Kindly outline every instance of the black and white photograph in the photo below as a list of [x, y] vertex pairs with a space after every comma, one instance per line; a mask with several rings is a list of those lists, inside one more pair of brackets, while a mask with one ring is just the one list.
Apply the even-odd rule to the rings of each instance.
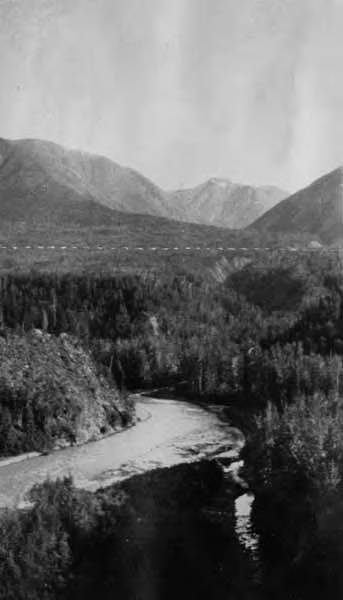
[[0, 600], [342, 600], [343, 592], [343, 0], [0, 0]]

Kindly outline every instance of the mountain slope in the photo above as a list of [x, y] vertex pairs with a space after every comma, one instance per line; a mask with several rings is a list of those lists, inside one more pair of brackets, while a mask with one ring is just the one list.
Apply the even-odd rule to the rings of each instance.
[[[212, 179], [196, 188], [166, 193], [145, 177], [133, 170], [119, 165], [104, 157], [75, 150], [70, 150], [51, 142], [39, 140], [21, 140], [11, 141], [0, 138], [0, 218], [27, 219], [31, 217], [41, 219], [49, 210], [49, 220], [69, 219], [72, 211], [72, 219], [90, 223], [111, 220], [114, 215], [101, 211], [100, 206], [126, 213], [143, 214], [164, 217], [189, 222], [233, 228], [245, 227], [286, 196], [285, 192], [273, 187], [254, 187], [236, 184], [224, 179]], [[80, 200], [89, 204], [81, 207]]]
[[7, 222], [17, 225], [28, 226], [37, 226], [41, 224], [47, 229], [50, 224], [66, 226], [96, 226], [113, 222], [117, 217], [114, 211], [96, 202], [91, 194], [85, 190], [82, 186], [70, 185], [62, 163], [56, 159], [56, 154], [60, 156], [61, 148], [53, 144], [42, 142], [14, 142], [0, 139], [0, 226], [2, 230]]
[[321, 177], [305, 188], [285, 199], [254, 222], [252, 228], [260, 232], [293, 234], [310, 233], [327, 243], [336, 243], [343, 239], [343, 166]]
[[225, 179], [213, 178], [203, 184], [191, 189], [180, 190], [169, 194], [169, 201], [168, 205], [171, 216], [177, 219], [199, 223], [208, 224], [231, 228], [242, 228], [247, 226], [257, 218], [287, 196], [286, 192], [271, 186], [259, 187], [237, 184]]
[[12, 141], [0, 139], [0, 199], [2, 203], [5, 195], [28, 200], [34, 195], [36, 201], [56, 201], [65, 193], [71, 197], [90, 200], [120, 211], [168, 216], [163, 201], [163, 192], [146, 178], [132, 170], [118, 165], [107, 158], [78, 151], [66, 149], [54, 143], [40, 140], [22, 140]]

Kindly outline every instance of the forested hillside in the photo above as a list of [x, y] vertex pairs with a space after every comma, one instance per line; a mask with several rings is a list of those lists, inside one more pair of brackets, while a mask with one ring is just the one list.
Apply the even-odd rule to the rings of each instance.
[[129, 389], [169, 384], [182, 385], [184, 390], [198, 396], [227, 399], [242, 398], [260, 402], [289, 396], [298, 391], [322, 388], [324, 384], [318, 375], [314, 378], [309, 372], [325, 372], [326, 388], [336, 384], [335, 367], [343, 347], [343, 333], [341, 325], [341, 278], [336, 259], [324, 254], [299, 257], [271, 257], [230, 272], [224, 284], [213, 280], [206, 271], [196, 275], [186, 271], [140, 275], [65, 275], [51, 274], [5, 275], [0, 280], [1, 321], [4, 327], [22, 331], [40, 328], [55, 335], [65, 332], [77, 336], [85, 347], [89, 348], [104, 373], [110, 373], [122, 388]]
[[96, 439], [126, 424], [131, 417], [128, 407], [120, 396], [114, 382], [100, 375], [92, 358], [76, 339], [64, 333], [59, 336], [54, 336], [36, 329], [26, 333], [19, 332], [17, 327], [17, 332], [3, 330], [0, 337], [0, 360], [1, 364], [0, 385], [0, 456], [13, 455], [29, 451], [46, 451], [69, 444], [82, 443]]

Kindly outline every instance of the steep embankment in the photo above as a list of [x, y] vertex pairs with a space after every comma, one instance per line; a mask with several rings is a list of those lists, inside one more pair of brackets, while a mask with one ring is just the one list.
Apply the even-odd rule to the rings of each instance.
[[34, 450], [47, 450], [73, 443], [83, 443], [111, 432], [125, 423], [130, 417], [128, 410], [115, 387], [97, 373], [96, 367], [90, 356], [75, 339], [64, 333], [58, 337], [35, 330], [23, 336], [8, 331], [0, 339], [0, 360], [1, 364], [0, 385], [0, 456], [7, 456]]

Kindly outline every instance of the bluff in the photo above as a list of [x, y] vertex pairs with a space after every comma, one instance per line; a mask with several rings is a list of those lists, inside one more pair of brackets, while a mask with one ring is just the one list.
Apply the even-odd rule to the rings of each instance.
[[47, 451], [70, 444], [84, 443], [110, 433], [123, 426], [132, 418], [130, 410], [113, 383], [98, 374], [96, 366], [90, 354], [82, 348], [76, 339], [66, 334], [57, 337], [38, 330], [22, 335], [8, 331], [2, 332], [0, 339], [0, 456], [7, 456], [29, 451]]

